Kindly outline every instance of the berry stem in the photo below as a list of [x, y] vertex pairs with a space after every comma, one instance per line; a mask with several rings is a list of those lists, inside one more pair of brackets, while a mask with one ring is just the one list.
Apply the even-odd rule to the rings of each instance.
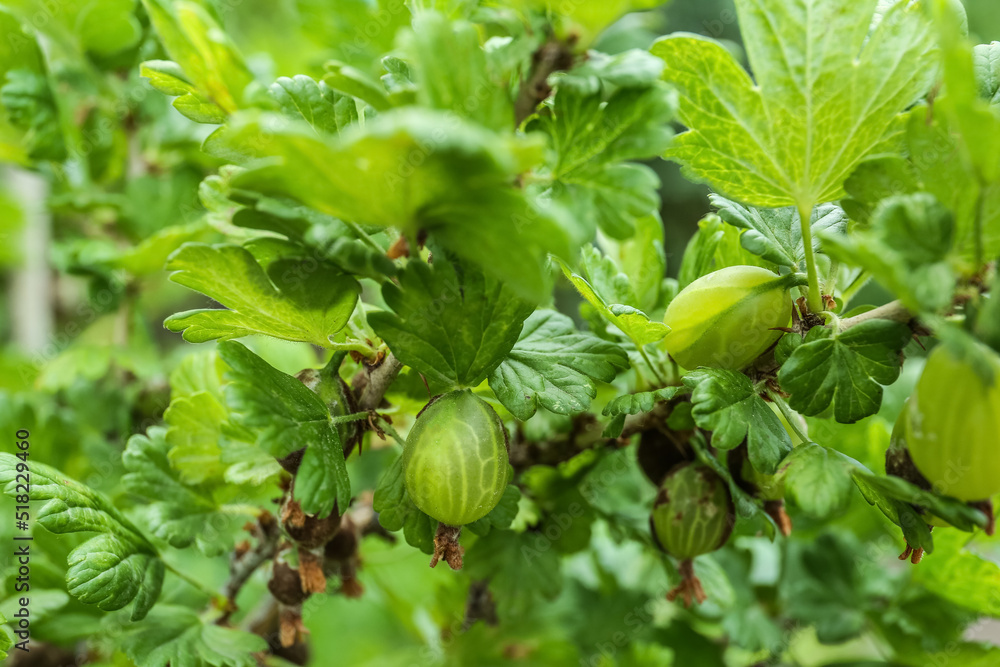
[[808, 288], [807, 302], [810, 310], [814, 313], [819, 313], [825, 310], [822, 299], [814, 249], [812, 243], [811, 220], [813, 202], [799, 205], [800, 225], [809, 283]]
[[798, 414], [792, 411], [785, 401], [777, 392], [770, 388], [765, 388], [767, 395], [771, 400], [779, 409], [785, 418], [793, 432], [804, 442], [810, 442], [810, 438], [800, 427], [798, 420]]

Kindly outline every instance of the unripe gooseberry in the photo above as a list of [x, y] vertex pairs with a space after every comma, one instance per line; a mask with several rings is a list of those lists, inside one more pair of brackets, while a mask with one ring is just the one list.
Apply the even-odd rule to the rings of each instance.
[[672, 329], [663, 340], [664, 347], [683, 368], [692, 369], [702, 366], [733, 370], [743, 369], [776, 342], [782, 333], [774, 328], [788, 326], [791, 316], [792, 302], [789, 290], [792, 283], [790, 276], [779, 276], [765, 268], [750, 266], [734, 266], [715, 271], [696, 280], [686, 287], [671, 301], [664, 315], [664, 322]]
[[683, 561], [719, 549], [727, 540], [733, 529], [734, 508], [730, 492], [725, 482], [713, 471], [705, 465], [690, 463], [677, 466], [663, 481], [656, 499], [651, 517], [651, 526], [654, 537], [664, 551]]
[[410, 497], [420, 510], [442, 523], [452, 526], [462, 526], [485, 516], [498, 504], [507, 483], [509, 465], [505, 430], [499, 417], [490, 405], [467, 390], [459, 390], [443, 395], [428, 405], [417, 418], [407, 437], [403, 458], [405, 486]]
[[940, 346], [931, 353], [906, 410], [905, 434], [907, 447], [915, 465], [937, 492], [966, 501], [985, 500], [1000, 491], [1000, 370], [1000, 359], [991, 351], [983, 350], [981, 358], [993, 375], [993, 382], [987, 382], [967, 360], [961, 359], [944, 346]]

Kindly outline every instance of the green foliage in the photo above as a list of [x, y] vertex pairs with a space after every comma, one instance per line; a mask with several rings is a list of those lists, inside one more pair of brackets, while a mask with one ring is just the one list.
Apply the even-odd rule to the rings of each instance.
[[[504, 284], [486, 275], [476, 267], [454, 264], [439, 256], [432, 266], [419, 261], [410, 262], [399, 278], [399, 284], [388, 282], [384, 284], [382, 293], [386, 303], [395, 313], [373, 313], [368, 316], [369, 324], [390, 346], [401, 361], [417, 370], [434, 382], [451, 388], [476, 386], [497, 367], [514, 345], [526, 317], [531, 313], [533, 306]], [[479, 327], [465, 324], [479, 322]]]
[[167, 264], [173, 281], [204, 293], [230, 309], [226, 311], [209, 309], [188, 311], [174, 315], [164, 323], [169, 330], [183, 332], [186, 339], [192, 342], [227, 340], [253, 334], [264, 334], [287, 340], [308, 342], [321, 346], [329, 346], [329, 338], [345, 325], [357, 301], [358, 284], [335, 268], [301, 256], [298, 248], [278, 242], [263, 240], [249, 248], [229, 245], [186, 244], [169, 257]]
[[617, 345], [589, 334], [577, 332], [571, 319], [554, 311], [538, 310], [528, 317], [517, 341], [507, 354], [503, 361], [490, 375], [490, 387], [504, 406], [518, 419], [526, 420], [534, 415], [539, 405], [556, 414], [574, 414], [586, 410], [597, 393], [594, 381], [610, 382], [627, 363], [627, 356]]
[[680, 88], [679, 118], [691, 131], [679, 136], [666, 155], [681, 162], [691, 177], [708, 181], [724, 195], [759, 207], [811, 207], [840, 197], [844, 181], [859, 161], [885, 146], [887, 135], [895, 132], [900, 113], [929, 89], [937, 68], [931, 27], [919, 8], [895, 1], [873, 21], [876, 0], [842, 4], [811, 0], [783, 0], [766, 3], [737, 0], [737, 8], [754, 81], [721, 44], [695, 35], [671, 36], [654, 44], [652, 51], [667, 63], [663, 78]]
[[4, 485], [3, 492], [10, 497], [19, 496], [18, 474], [24, 472], [30, 476], [31, 499], [49, 501], [36, 513], [36, 521], [48, 531], [59, 534], [83, 532], [99, 533], [74, 549], [67, 556], [66, 586], [68, 592], [85, 604], [92, 604], [105, 611], [119, 610], [134, 601], [131, 616], [132, 620], [140, 620], [146, 616], [160, 595], [165, 569], [156, 549], [149, 541], [107, 498], [44, 464], [32, 463], [22, 468], [23, 462], [8, 452], [0, 455], [0, 480]]
[[[734, 0], [593, 2], [534, 0], [85, 0], [65, 3], [0, 0], [0, 160], [8, 164], [0, 197], [4, 313], [0, 318], [0, 427], [9, 437], [0, 461], [5, 516], [0, 538], [30, 537], [30, 591], [19, 561], [0, 569], [0, 654], [18, 655], [21, 597], [30, 596], [31, 654], [115, 667], [286, 664], [415, 665], [911, 667], [997, 664], [1000, 648], [968, 639], [974, 623], [1000, 616], [1000, 557], [983, 497], [992, 476], [992, 411], [977, 411], [997, 383], [991, 360], [1000, 349], [1000, 45], [1000, 10], [984, 1], [934, 0]], [[459, 395], [489, 418], [437, 419], [435, 407]], [[410, 481], [398, 446], [410, 440], [431, 452]], [[947, 350], [966, 371], [949, 379], [934, 374], [935, 345]], [[704, 471], [712, 487], [661, 483], [681, 470]], [[449, 514], [426, 499], [471, 499]], [[973, 473], [954, 476], [955, 451]], [[419, 506], [464, 527], [442, 527]]]
[[900, 369], [900, 352], [911, 338], [911, 330], [903, 324], [886, 320], [871, 320], [840, 332], [825, 328], [813, 328], [806, 336], [783, 365], [779, 374], [780, 381], [791, 394], [790, 406], [805, 415], [818, 415], [833, 405], [833, 415], [839, 423], [851, 423], [875, 413], [880, 408], [883, 392], [882, 385], [889, 385], [897, 379]]

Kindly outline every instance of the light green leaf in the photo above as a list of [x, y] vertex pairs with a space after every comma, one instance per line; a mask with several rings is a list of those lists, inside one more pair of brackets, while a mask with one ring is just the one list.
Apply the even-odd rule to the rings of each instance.
[[841, 513], [849, 503], [853, 487], [851, 474], [852, 468], [851, 462], [837, 451], [814, 443], [801, 443], [787, 456], [781, 466], [786, 492], [808, 516], [818, 519], [827, 519]]
[[600, 313], [603, 318], [623, 332], [637, 347], [641, 348], [648, 344], [661, 340], [671, 329], [661, 322], [654, 322], [643, 312], [631, 306], [620, 304], [608, 305], [585, 278], [572, 272], [566, 264], [558, 260], [563, 272], [584, 298], [589, 303]]
[[283, 113], [292, 119], [305, 121], [319, 134], [334, 134], [352, 123], [357, 122], [358, 116], [354, 99], [336, 92], [329, 88], [325, 82], [317, 82], [308, 76], [300, 74], [293, 77], [280, 77], [269, 88], [270, 94], [277, 102]]
[[576, 414], [587, 409], [596, 394], [594, 381], [611, 382], [619, 371], [628, 367], [627, 354], [619, 346], [589, 334], [578, 332], [570, 318], [554, 311], [540, 310], [533, 313], [525, 322], [519, 338], [504, 360], [491, 374], [489, 380], [490, 387], [508, 410], [520, 420], [526, 420], [534, 414], [539, 404], [550, 411], [559, 414]]
[[801, 345], [797, 347], [780, 369], [778, 377], [783, 389], [791, 394], [789, 405], [797, 411], [808, 416], [818, 415], [833, 404], [834, 418], [841, 423], [852, 423], [877, 412], [881, 404], [883, 391], [882, 385], [888, 385], [895, 381], [900, 371], [900, 351], [911, 340], [912, 333], [908, 325], [886, 320], [869, 320], [840, 333], [826, 327], [814, 327], [809, 332]]
[[181, 106], [188, 112], [203, 109], [207, 115], [211, 115], [210, 107], [203, 107], [203, 102], [213, 105], [230, 115], [241, 105], [244, 89], [252, 82], [253, 77], [239, 53], [223, 31], [205, 9], [197, 3], [184, 0], [172, 3], [162, 0], [142, 0], [151, 22], [172, 60], [176, 62], [183, 75], [173, 68], [166, 68], [161, 64], [154, 65], [149, 71], [164, 74], [170, 74], [175, 81], [171, 84], [163, 80], [163, 85], [171, 85], [179, 92], [182, 83], [187, 82], [194, 90], [187, 89], [180, 99], [191, 98]]
[[[795, 208], [767, 209], [748, 208], [717, 195], [710, 195], [711, 202], [718, 210], [719, 216], [726, 222], [745, 231], [740, 236], [741, 245], [750, 252], [780, 266], [786, 266], [797, 270], [804, 269], [805, 253], [799, 215]], [[826, 230], [833, 232], [845, 232], [847, 227], [847, 216], [839, 206], [832, 204], [824, 204], [813, 209], [810, 225], [814, 235]], [[819, 250], [820, 243], [818, 236], [813, 236], [813, 250]]]
[[93, 604], [103, 611], [115, 611], [136, 600], [131, 616], [132, 620], [140, 620], [145, 617], [159, 596], [165, 571], [164, 563], [155, 552], [150, 552], [144, 546], [110, 533], [104, 533], [88, 540], [68, 554], [67, 560], [68, 568], [66, 575], [67, 591], [85, 604]]
[[[444, 112], [413, 108], [388, 111], [331, 139], [318, 138], [309, 127], [267, 117], [244, 117], [207, 142], [209, 150], [231, 157], [247, 146], [259, 147], [252, 157], [274, 158], [234, 177], [234, 187], [293, 197], [330, 216], [365, 224], [399, 228], [412, 236], [426, 230], [432, 240], [538, 301], [547, 296], [548, 273], [545, 269], [548, 253], [567, 256], [575, 224], [554, 204], [543, 208], [514, 183], [516, 177], [540, 158], [539, 145], [530, 139], [499, 135]], [[439, 132], [443, 124], [449, 128], [447, 133]]]
[[666, 62], [664, 79], [678, 87], [681, 94], [679, 118], [690, 130], [677, 138], [666, 156], [681, 163], [690, 178], [706, 181], [726, 196], [759, 207], [811, 206], [840, 198], [844, 181], [860, 160], [875, 151], [898, 120], [898, 114], [920, 98], [933, 84], [937, 61], [931, 29], [920, 8], [904, 0], [895, 3], [870, 30], [877, 0], [834, 2], [826, 0], [737, 0], [736, 7], [754, 80], [721, 44], [699, 36], [681, 33], [656, 42], [650, 50]]
[[883, 495], [926, 510], [935, 516], [945, 520], [952, 526], [962, 531], [971, 532], [977, 527], [986, 528], [987, 518], [983, 512], [955, 499], [941, 496], [922, 489], [898, 476], [882, 476], [864, 472], [854, 471], [855, 478], [862, 477], [867, 487], [876, 489]]
[[403, 51], [410, 66], [418, 103], [424, 107], [450, 112], [458, 117], [466, 118], [492, 130], [509, 131], [514, 127], [513, 103], [505, 88], [489, 70], [485, 51], [480, 45], [479, 29], [474, 24], [463, 21], [451, 21], [440, 12], [420, 12], [414, 17], [412, 30], [404, 32], [400, 37]]
[[692, 390], [692, 415], [698, 427], [712, 431], [711, 445], [718, 449], [725, 450], [734, 449], [746, 439], [750, 464], [760, 473], [770, 475], [775, 473], [784, 457], [792, 450], [791, 439], [775, 413], [757, 393], [746, 375], [728, 370], [702, 368], [684, 375], [683, 380], [684, 386]]
[[172, 104], [182, 115], [193, 121], [206, 124], [220, 124], [225, 122], [228, 117], [227, 112], [208, 98], [193, 84], [188, 81], [181, 67], [173, 61], [154, 60], [141, 63], [140, 73], [157, 90], [167, 95], [176, 97]]
[[869, 228], [849, 235], [837, 234], [830, 231], [822, 233], [826, 251], [833, 257], [867, 269], [886, 287], [914, 312], [937, 312], [949, 306], [954, 291], [955, 275], [948, 258], [955, 236], [955, 226], [952, 214], [931, 195], [919, 193], [883, 199], [874, 212]]
[[663, 223], [658, 213], [636, 219], [636, 233], [629, 239], [620, 243], [617, 249], [617, 263], [627, 278], [635, 296], [634, 306], [646, 312], [651, 313], [660, 308], [664, 290], [663, 284], [666, 274], [666, 260], [665, 256]]
[[177, 313], [165, 321], [165, 326], [172, 331], [183, 331], [185, 339], [194, 342], [231, 339], [257, 333], [287, 340], [309, 342], [322, 347], [330, 347], [329, 337], [345, 326], [356, 303], [360, 287], [354, 279], [327, 265], [293, 257], [278, 259], [264, 269], [246, 248], [232, 245], [187, 244], [177, 251], [168, 259], [167, 268], [172, 271], [171, 280], [205, 294], [226, 306], [229, 310], [204, 309]]
[[426, 376], [429, 380], [450, 387], [475, 387], [498, 366], [517, 341], [525, 319], [533, 309], [533, 304], [525, 300], [503, 283], [485, 274], [474, 265], [454, 264], [441, 254], [436, 254], [433, 266], [420, 261], [411, 261], [399, 277], [399, 285], [386, 281], [381, 292], [386, 303], [394, 312], [376, 312], [368, 315], [368, 322], [401, 361]]
[[759, 266], [777, 271], [772, 262], [767, 262], [745, 249], [741, 243], [742, 232], [737, 227], [726, 223], [716, 214], [708, 214], [699, 221], [697, 230], [686, 246], [678, 273], [678, 285], [681, 290], [695, 280], [709, 273], [732, 266]]
[[541, 112], [528, 129], [538, 129], [548, 135], [554, 150], [554, 159], [549, 166], [553, 198], [562, 203], [590, 230], [599, 228], [611, 237], [625, 239], [633, 234], [637, 219], [654, 213], [659, 207], [659, 179], [649, 167], [623, 162], [627, 160], [647, 159], [662, 153], [670, 143], [672, 132], [669, 126], [676, 104], [676, 96], [672, 90], [655, 81], [645, 80], [634, 81], [635, 85], [608, 87], [615, 92], [606, 95], [603, 77], [569, 75], [557, 80], [557, 92], [553, 102]]
[[267, 642], [258, 635], [218, 625], [203, 619], [194, 611], [186, 607], [164, 605], [156, 609], [145, 622], [126, 628], [121, 640], [121, 648], [138, 667], [240, 667], [256, 667], [258, 663], [254, 655], [267, 650]]
[[123, 464], [128, 473], [121, 478], [125, 489], [150, 501], [147, 517], [155, 535], [176, 548], [185, 548], [196, 542], [200, 550], [207, 555], [218, 555], [232, 546], [232, 538], [219, 532], [212, 521], [218, 517], [219, 506], [209, 486], [189, 484], [182, 480], [177, 470], [172, 467], [168, 455], [170, 448], [166, 430], [160, 427], [151, 427], [146, 435], [136, 434], [130, 438], [123, 456]]
[[628, 394], [617, 397], [608, 403], [603, 410], [602, 414], [606, 416], [631, 415], [643, 413], [651, 411], [657, 403], [669, 400], [688, 390], [684, 387], [672, 386], [651, 391]]

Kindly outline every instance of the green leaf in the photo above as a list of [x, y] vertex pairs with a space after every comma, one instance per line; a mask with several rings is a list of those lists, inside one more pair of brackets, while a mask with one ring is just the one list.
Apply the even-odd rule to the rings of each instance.
[[85, 604], [93, 604], [103, 611], [115, 611], [136, 600], [131, 616], [131, 620], [139, 620], [145, 617], [159, 596], [165, 571], [164, 563], [144, 546], [110, 533], [105, 533], [90, 539], [69, 553], [67, 560], [68, 567], [66, 575], [67, 591]]
[[572, 272], [567, 265], [560, 260], [557, 260], [562, 268], [564, 274], [576, 288], [588, 303], [592, 305], [606, 321], [612, 324], [621, 331], [639, 348], [662, 339], [671, 329], [661, 322], [654, 322], [644, 313], [636, 308], [622, 304], [616, 304], [608, 305], [585, 278]]
[[708, 214], [699, 221], [697, 229], [685, 248], [678, 274], [678, 286], [681, 290], [695, 280], [714, 271], [733, 266], [759, 266], [776, 271], [774, 265], [749, 252], [741, 243], [742, 232], [732, 224], [725, 224], [717, 214]]
[[601, 413], [606, 416], [625, 415], [631, 415], [650, 412], [658, 402], [667, 401], [686, 391], [686, 387], [672, 386], [651, 391], [622, 395], [610, 401], [605, 407]]
[[217, 396], [207, 392], [199, 392], [189, 396], [174, 398], [163, 415], [168, 427], [165, 438], [170, 447], [169, 461], [185, 481], [196, 484], [221, 476], [225, 468], [221, 458], [220, 443], [223, 423], [228, 419], [228, 412]]
[[976, 45], [973, 49], [974, 68], [976, 81], [979, 85], [979, 96], [988, 101], [993, 107], [1000, 106], [1000, 42], [995, 41], [989, 44]]
[[232, 381], [225, 389], [228, 404], [236, 423], [257, 433], [257, 445], [276, 458], [282, 458], [295, 451], [307, 447], [300, 471], [305, 468], [303, 481], [296, 483], [293, 493], [305, 512], [323, 517], [328, 516], [335, 506], [343, 509], [348, 507], [351, 495], [350, 485], [341, 442], [327, 407], [319, 397], [298, 380], [275, 369], [239, 343], [227, 341], [219, 344], [219, 354], [232, 370], [228, 375]]
[[[245, 88], [253, 81], [253, 77], [239, 53], [223, 31], [201, 5], [186, 0], [170, 3], [165, 0], [142, 0], [151, 22], [172, 60], [176, 62], [180, 69], [164, 68], [162, 64], [155, 65], [151, 71], [169, 74], [174, 78], [177, 92], [167, 94], [184, 94], [180, 99], [190, 98], [189, 102], [181, 103], [186, 111], [202, 108], [203, 103], [215, 105], [226, 114], [231, 114], [240, 106]], [[188, 82], [195, 90], [180, 91], [181, 82]], [[203, 107], [210, 114], [209, 107]]]
[[[556, 597], [562, 588], [562, 577], [559, 554], [551, 546], [549, 540], [535, 532], [521, 533], [506, 531], [493, 531], [477, 540], [467, 549], [464, 561], [464, 568], [472, 578], [489, 580], [490, 589], [498, 603], [504, 607], [521, 606], [530, 607], [537, 603], [538, 598], [549, 599]], [[541, 540], [532, 539], [541, 536]]]
[[386, 303], [394, 312], [376, 312], [368, 315], [368, 322], [401, 361], [426, 376], [429, 380], [450, 387], [475, 387], [497, 367], [514, 345], [533, 306], [503, 283], [485, 274], [476, 267], [464, 263], [454, 264], [441, 254], [437, 254], [433, 265], [411, 260], [399, 277], [399, 285], [389, 281], [383, 285], [382, 294]]
[[870, 478], [874, 476], [870, 471], [859, 464], [852, 473], [852, 477], [856, 485], [867, 502], [877, 507], [888, 519], [901, 528], [907, 545], [915, 549], [922, 549], [929, 554], [934, 552], [934, 540], [926, 522], [911, 505], [883, 493], [879, 487], [869, 483]]
[[229, 116], [226, 111], [204, 95], [195, 85], [188, 81], [181, 67], [174, 61], [154, 60], [142, 63], [140, 67], [140, 75], [147, 79], [156, 90], [167, 95], [176, 97], [172, 104], [182, 115], [193, 121], [206, 124], [223, 124]]
[[205, 294], [230, 310], [202, 309], [175, 314], [165, 321], [165, 326], [172, 331], [183, 331], [184, 338], [192, 343], [213, 340], [227, 340], [252, 334], [263, 334], [287, 340], [307, 342], [329, 348], [329, 337], [345, 326], [356, 304], [360, 287], [354, 279], [327, 265], [293, 257], [273, 261], [265, 270], [245, 247], [231, 245], [186, 244], [169, 257], [167, 268], [172, 271], [171, 280]]
[[258, 663], [254, 655], [267, 650], [267, 642], [260, 636], [231, 628], [221, 626], [200, 618], [196, 612], [186, 607], [164, 605], [156, 609], [145, 622], [126, 628], [120, 640], [122, 650], [139, 667], [255, 667]]
[[63, 160], [66, 156], [66, 147], [60, 124], [58, 107], [50, 84], [45, 74], [23, 69], [13, 69], [6, 72], [6, 80], [0, 88], [0, 101], [7, 116], [12, 124], [25, 132], [21, 142], [31, 158], [38, 160]]
[[971, 532], [977, 527], [986, 528], [987, 518], [981, 511], [953, 498], [944, 497], [922, 489], [901, 478], [893, 476], [882, 476], [856, 471], [854, 474], [855, 478], [862, 477], [867, 487], [875, 489], [885, 496], [922, 508], [946, 521], [959, 530]]
[[480, 45], [479, 29], [474, 24], [464, 21], [454, 21], [437, 12], [424, 11], [414, 17], [411, 31], [404, 32], [401, 36], [402, 49], [411, 68], [412, 79], [416, 86], [417, 101], [420, 106], [449, 112], [458, 117], [466, 118], [492, 130], [507, 131], [514, 127], [513, 105], [505, 87], [499, 84], [499, 78], [489, 71], [486, 52]]
[[[780, 266], [785, 266], [798, 270], [804, 267], [805, 253], [799, 215], [795, 208], [767, 209], [748, 208], [717, 195], [710, 195], [710, 201], [719, 211], [719, 215], [725, 222], [747, 231], [740, 235], [741, 245], [750, 252]], [[813, 209], [810, 225], [814, 235], [825, 230], [840, 232], [847, 231], [847, 216], [839, 206], [832, 204], [824, 204]], [[818, 237], [813, 236], [813, 249], [818, 251], [820, 245]]]
[[852, 463], [837, 451], [814, 443], [801, 443], [787, 456], [781, 466], [786, 492], [808, 516], [822, 520], [839, 515], [848, 506], [853, 488], [851, 473]]
[[146, 435], [136, 434], [130, 438], [122, 457], [124, 467], [128, 471], [121, 480], [126, 490], [150, 501], [148, 519], [154, 534], [176, 548], [186, 548], [197, 541], [199, 549], [207, 555], [216, 555], [231, 547], [231, 540], [227, 541], [215, 527], [220, 505], [216, 502], [209, 487], [192, 485], [182, 481], [179, 472], [172, 467], [168, 455], [170, 448], [166, 430], [160, 427], [151, 427]]
[[275, 99], [283, 113], [290, 118], [306, 122], [319, 134], [335, 134], [342, 129], [357, 121], [358, 115], [354, 99], [331, 90], [325, 82], [317, 82], [308, 76], [300, 74], [293, 77], [279, 77], [269, 88], [270, 96]]
[[591, 401], [596, 395], [595, 381], [611, 382], [619, 371], [628, 367], [628, 356], [619, 346], [589, 334], [578, 332], [570, 318], [555, 311], [540, 310], [531, 314], [526, 321], [517, 342], [503, 361], [491, 374], [489, 380], [490, 387], [508, 410], [520, 420], [526, 420], [534, 414], [539, 404], [550, 411], [559, 414], [576, 414], [589, 408]]
[[849, 236], [827, 232], [821, 234], [827, 251], [833, 257], [867, 269], [909, 308], [917, 312], [922, 311], [937, 312], [949, 306], [954, 292], [955, 276], [947, 257], [953, 246], [955, 228], [953, 214], [931, 195], [922, 193], [885, 199], [875, 208], [869, 228]]
[[941, 531], [936, 540], [939, 549], [934, 553], [934, 568], [916, 568], [912, 574], [916, 582], [953, 603], [982, 615], [996, 617], [1000, 614], [1000, 566], [964, 548], [969, 537], [950, 531]]
[[[473, 533], [481, 536], [487, 534], [493, 528], [508, 530], [518, 513], [521, 494], [520, 490], [515, 484], [508, 484], [496, 507], [485, 516], [478, 520], [466, 526]], [[513, 473], [508, 478], [513, 480]]]
[[746, 375], [728, 370], [702, 368], [689, 373], [682, 379], [685, 386], [692, 391], [692, 415], [698, 427], [712, 431], [711, 445], [718, 449], [725, 450], [734, 449], [746, 439], [749, 461], [756, 470], [767, 475], [775, 474], [782, 460], [792, 449], [791, 439], [778, 417], [757, 393]]
[[[131, 615], [132, 620], [140, 620], [145, 616], [158, 598], [164, 574], [164, 565], [154, 547], [137, 528], [102, 495], [44, 464], [30, 462], [31, 501], [47, 501], [35, 515], [35, 521], [48, 531], [59, 534], [83, 532], [100, 533], [72, 550], [67, 557], [69, 567], [66, 574], [67, 591], [87, 604], [94, 604], [104, 611], [118, 610], [135, 600]], [[0, 453], [0, 484], [4, 484], [3, 493], [13, 498], [18, 495], [18, 459], [10, 453]]]
[[634, 306], [645, 312], [653, 312], [662, 306], [665, 288], [663, 284], [666, 273], [666, 265], [663, 223], [658, 214], [638, 218], [635, 222], [637, 231], [629, 239], [618, 244], [617, 253], [617, 263], [627, 277], [635, 297]]
[[[555, 100], [543, 110], [528, 128], [540, 130], [548, 136], [554, 150], [554, 159], [549, 166], [553, 198], [564, 205], [589, 230], [600, 229], [613, 238], [624, 239], [633, 235], [637, 219], [653, 214], [659, 207], [659, 179], [650, 168], [624, 161], [653, 158], [663, 152], [669, 144], [673, 134], [668, 124], [672, 118], [676, 104], [676, 94], [662, 83], [644, 78], [636, 80], [621, 79], [618, 86], [607, 85], [601, 76], [568, 75], [557, 79]], [[654, 64], [646, 65], [661, 71], [663, 63]]]
[[514, 183], [516, 177], [540, 158], [539, 145], [530, 139], [502, 136], [442, 111], [410, 108], [386, 112], [333, 138], [319, 138], [310, 127], [267, 116], [245, 116], [232, 122], [223, 133], [208, 140], [207, 149], [225, 156], [242, 155], [245, 147], [255, 146], [254, 158], [272, 158], [234, 177], [234, 187], [290, 196], [330, 216], [363, 224], [399, 228], [413, 237], [423, 231], [449, 251], [481, 266], [483, 270], [537, 301], [548, 296], [546, 263], [548, 252], [567, 257], [574, 225], [556, 205], [543, 208]]
[[380, 478], [374, 492], [373, 501], [373, 510], [378, 513], [379, 523], [387, 530], [394, 531], [403, 530], [407, 543], [430, 555], [434, 550], [434, 538], [438, 522], [420, 511], [409, 497], [405, 488], [402, 456], [399, 456]]
[[877, 0], [844, 3], [821, 0], [777, 0], [765, 3], [748, 0], [737, 0], [736, 8], [754, 81], [722, 44], [690, 33], [670, 36], [655, 43], [651, 50], [666, 62], [664, 78], [680, 90], [679, 120], [691, 130], [679, 136], [665, 156], [680, 162], [689, 178], [706, 181], [725, 196], [759, 207], [811, 206], [840, 198], [844, 180], [862, 158], [876, 151], [904, 109], [920, 98], [932, 85], [936, 68], [934, 39], [920, 7], [905, 1], [895, 2], [871, 28]]
[[125, 251], [113, 260], [113, 266], [124, 269], [137, 276], [152, 275], [164, 270], [166, 261], [170, 254], [186, 243], [206, 240], [214, 231], [204, 223], [200, 221], [186, 225], [173, 225], [160, 230], [144, 239], [134, 247]]
[[778, 377], [783, 389], [791, 394], [789, 404], [795, 410], [807, 416], [819, 415], [833, 404], [835, 419], [841, 423], [852, 423], [877, 412], [881, 404], [883, 391], [882, 386], [892, 384], [900, 374], [900, 352], [913, 335], [907, 324], [876, 319], [864, 322], [842, 332], [825, 327], [813, 327], [781, 368]]
[[789, 542], [786, 566], [781, 579], [780, 596], [790, 617], [815, 627], [817, 637], [822, 643], [833, 644], [843, 642], [857, 635], [864, 629], [866, 620], [865, 612], [880, 593], [871, 580], [885, 577], [883, 570], [865, 569], [863, 561], [856, 556], [863, 548], [852, 535], [839, 533], [823, 533], [811, 542]]

